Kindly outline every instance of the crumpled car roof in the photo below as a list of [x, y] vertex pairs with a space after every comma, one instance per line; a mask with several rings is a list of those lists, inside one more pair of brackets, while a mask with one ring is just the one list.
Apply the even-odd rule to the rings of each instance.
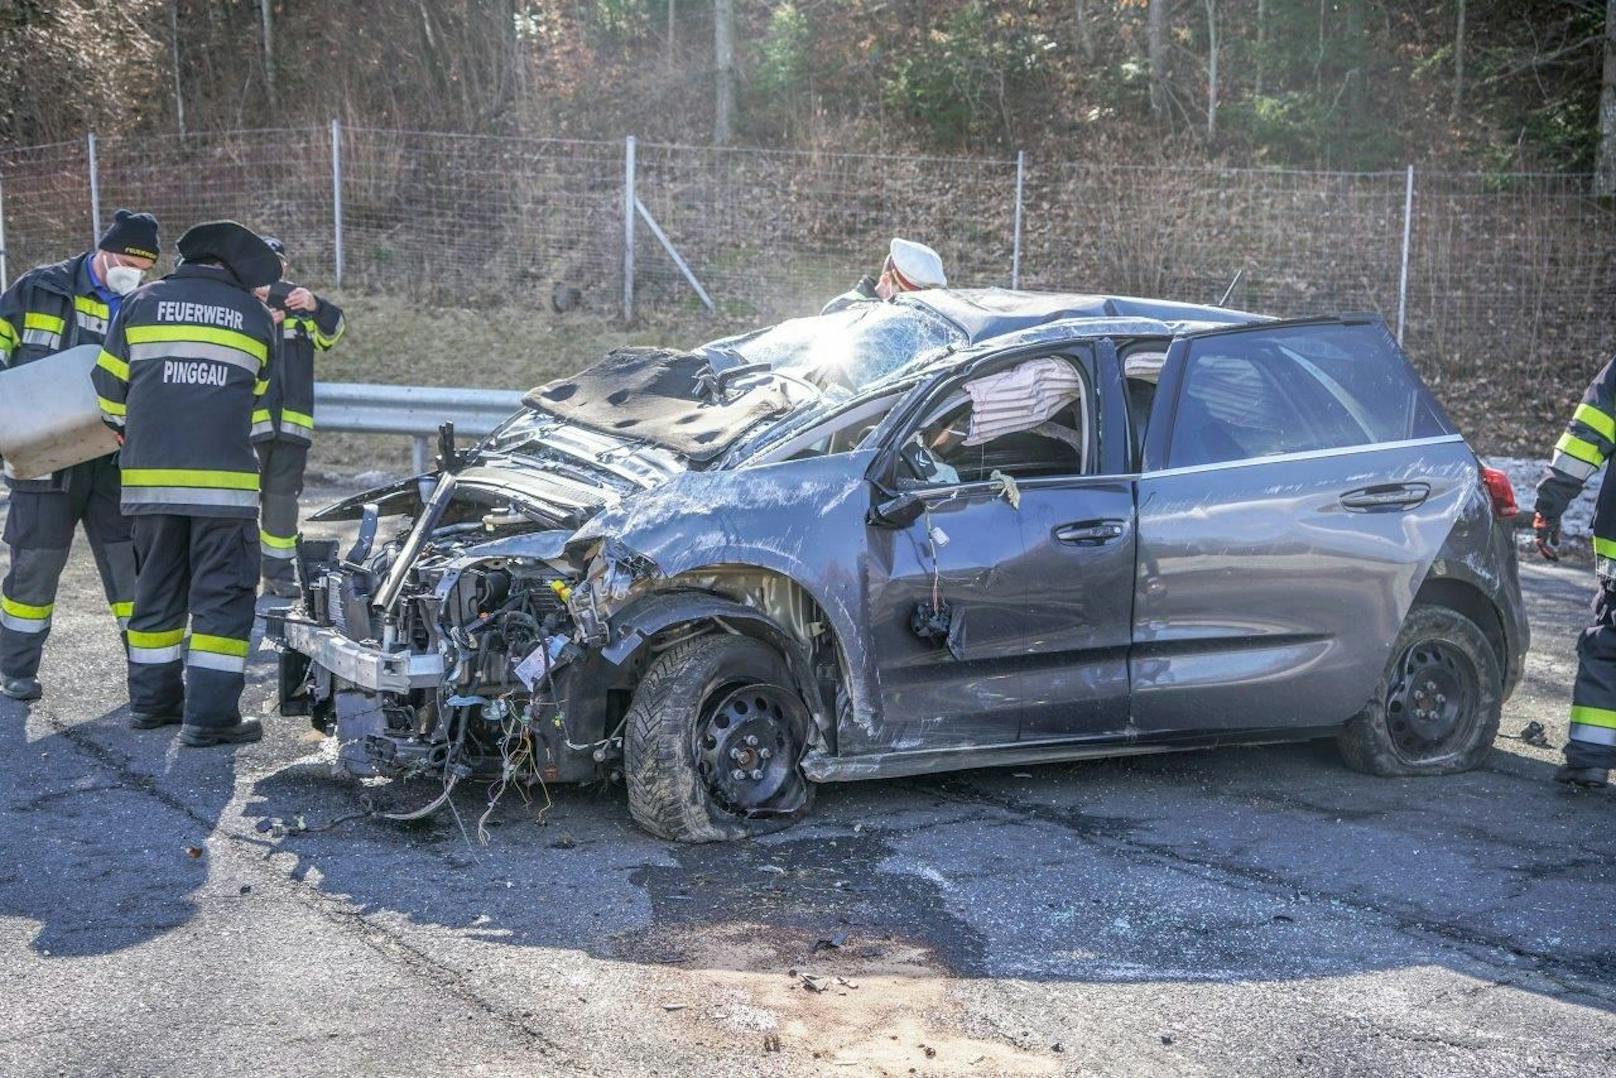
[[894, 302], [923, 306], [959, 327], [973, 343], [1000, 338], [1050, 324], [1080, 319], [1146, 319], [1175, 328], [1182, 323], [1233, 325], [1265, 320], [1264, 316], [1231, 309], [1161, 300], [1093, 294], [1032, 292], [995, 288], [977, 289], [933, 289], [901, 294]]

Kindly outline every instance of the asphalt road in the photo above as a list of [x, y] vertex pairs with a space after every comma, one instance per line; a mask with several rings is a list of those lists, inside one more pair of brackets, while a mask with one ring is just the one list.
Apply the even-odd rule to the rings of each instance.
[[[405, 806], [426, 802], [431, 789], [366, 788], [332, 776], [327, 749], [300, 719], [272, 719], [266, 741], [242, 750], [174, 750], [169, 734], [128, 731], [119, 641], [81, 548], [60, 596], [39, 705], [0, 705], [0, 1074], [671, 1074], [870, 1073], [1609, 1074], [1616, 1071], [1616, 792], [1569, 794], [1549, 781], [1558, 753], [1505, 738], [1484, 770], [1440, 780], [1381, 780], [1346, 772], [1329, 744], [1206, 752], [823, 788], [810, 822], [762, 842], [686, 848], [652, 840], [631, 826], [621, 790], [559, 788], [529, 804], [508, 792], [476, 836], [486, 792], [460, 790], [453, 813], [408, 826], [363, 816], [363, 796]], [[1591, 584], [1586, 568], [1526, 569], [1536, 647], [1502, 727], [1513, 734], [1534, 718], [1562, 742], [1575, 639]], [[255, 660], [246, 703], [269, 715], [273, 667], [267, 652]]]

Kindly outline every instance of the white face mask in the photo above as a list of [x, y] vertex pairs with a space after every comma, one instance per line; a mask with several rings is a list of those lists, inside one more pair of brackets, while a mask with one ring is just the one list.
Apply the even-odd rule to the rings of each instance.
[[106, 272], [106, 285], [113, 292], [119, 295], [128, 295], [142, 284], [143, 271], [138, 268], [120, 265], [109, 267]]

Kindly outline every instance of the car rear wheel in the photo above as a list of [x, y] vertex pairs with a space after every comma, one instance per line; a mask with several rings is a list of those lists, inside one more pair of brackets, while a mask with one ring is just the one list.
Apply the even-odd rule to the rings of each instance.
[[637, 689], [625, 725], [625, 769], [631, 815], [644, 829], [662, 838], [688, 842], [705, 842], [748, 837], [780, 830], [803, 816], [811, 805], [813, 788], [799, 769], [811, 720], [779, 652], [753, 638], [713, 633], [673, 645], [652, 663]]
[[1496, 737], [1502, 708], [1502, 678], [1499, 658], [1482, 630], [1464, 614], [1439, 606], [1415, 606], [1408, 615], [1371, 704], [1346, 724], [1337, 739], [1346, 764], [1356, 770], [1384, 776], [1413, 776], [1454, 773], [1472, 769], [1484, 761]]

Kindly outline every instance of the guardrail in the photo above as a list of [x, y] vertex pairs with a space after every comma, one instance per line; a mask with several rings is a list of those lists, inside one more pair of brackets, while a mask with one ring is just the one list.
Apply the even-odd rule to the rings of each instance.
[[522, 392], [518, 391], [318, 382], [314, 387], [318, 429], [328, 431], [409, 435], [412, 439], [412, 463], [417, 472], [427, 469], [430, 440], [436, 436], [440, 423], [454, 421], [456, 433], [481, 438], [521, 407]]

